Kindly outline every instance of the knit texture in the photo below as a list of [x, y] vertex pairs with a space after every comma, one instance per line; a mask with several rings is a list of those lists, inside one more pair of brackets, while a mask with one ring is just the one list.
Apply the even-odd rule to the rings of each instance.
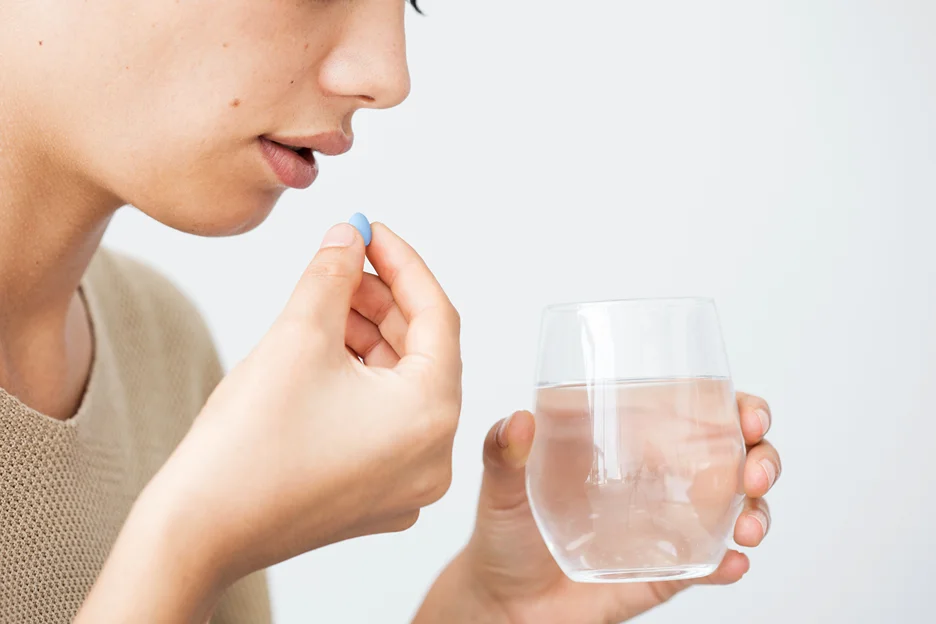
[[[88, 384], [76, 414], [68, 421], [57, 421], [34, 410], [0, 388], [0, 623], [70, 623], [92, 586], [136, 497], [178, 444], [223, 374], [211, 336], [195, 306], [167, 279], [140, 262], [109, 250], [98, 250], [79, 286], [91, 319], [94, 342], [94, 357]], [[223, 597], [211, 622], [216, 624], [265, 623], [270, 621], [265, 575], [258, 573], [235, 584]]]

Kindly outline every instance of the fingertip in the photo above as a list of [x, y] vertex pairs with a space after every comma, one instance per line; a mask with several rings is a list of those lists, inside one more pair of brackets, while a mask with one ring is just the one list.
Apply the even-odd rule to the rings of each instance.
[[747, 555], [738, 551], [730, 550], [729, 553], [732, 559], [729, 565], [736, 573], [739, 579], [750, 570], [750, 560]]
[[393, 232], [387, 225], [380, 221], [369, 222], [372, 235], [372, 242], [376, 240], [378, 242], [387, 234], [393, 234]]
[[762, 475], [762, 470], [756, 465], [752, 470], [747, 464], [745, 468], [743, 482], [745, 495], [751, 498], [755, 498], [763, 496], [766, 477]]
[[507, 450], [509, 445], [507, 433], [512, 418], [508, 417], [499, 421], [492, 426], [487, 435], [484, 442], [483, 456], [485, 467], [496, 469], [503, 468], [508, 462], [508, 454]]
[[503, 419], [497, 423], [494, 435], [494, 441], [497, 447], [502, 449], [507, 448], [508, 444], [507, 435], [507, 431], [512, 417], [507, 418]]
[[742, 410], [740, 419], [743, 436], [747, 445], [752, 445], [761, 441], [766, 431], [759, 416], [755, 412], [755, 410], [748, 408]]
[[350, 248], [354, 247], [360, 239], [360, 231], [356, 226], [350, 223], [340, 223], [331, 227], [324, 236], [320, 245], [320, 249], [341, 248]]
[[525, 464], [531, 448], [535, 425], [531, 413], [524, 411], [518, 411], [493, 426], [485, 443], [485, 463], [492, 468], [506, 468], [511, 469], [522, 468]]
[[756, 512], [750, 512], [742, 515], [738, 520], [735, 526], [734, 538], [736, 543], [744, 547], [757, 547], [763, 540], [766, 535], [767, 527], [766, 519], [757, 517]]
[[[369, 223], [370, 237], [369, 243], [365, 248], [366, 253], [372, 264], [376, 261], [378, 263], [382, 262], [387, 252], [386, 246], [387, 234], [389, 230], [383, 223], [376, 221]], [[380, 276], [377, 270], [378, 278], [384, 281], [386, 276]]]
[[743, 433], [747, 444], [754, 444], [762, 439], [770, 428], [772, 419], [771, 411], [766, 401], [759, 397], [738, 392], [737, 399]]
[[531, 449], [535, 430], [535, 422], [532, 414], [528, 411], [517, 411], [508, 419], [504, 433], [505, 447], [510, 452], [512, 456], [519, 460], [521, 464], [525, 463]]
[[771, 484], [771, 478], [767, 470], [761, 462], [755, 461], [749, 461], [746, 465], [744, 473], [744, 484], [745, 494], [751, 498], [761, 498], [770, 490]]
[[520, 410], [513, 413], [509, 419], [510, 423], [509, 439], [511, 443], [531, 443], [535, 430], [535, 420], [531, 412], [524, 410]]
[[750, 569], [750, 560], [746, 555], [735, 550], [729, 550], [726, 554], [717, 570], [712, 576], [712, 583], [725, 585], [738, 582]]
[[775, 485], [780, 475], [780, 464], [779, 457], [769, 443], [765, 442], [751, 450], [748, 454], [745, 464], [743, 482], [745, 493], [749, 498], [758, 499], [764, 497]]

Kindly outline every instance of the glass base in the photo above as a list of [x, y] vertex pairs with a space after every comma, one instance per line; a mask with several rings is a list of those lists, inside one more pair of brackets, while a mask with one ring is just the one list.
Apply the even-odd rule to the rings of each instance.
[[709, 575], [717, 569], [717, 565], [696, 565], [689, 566], [658, 568], [584, 570], [566, 571], [566, 575], [573, 581], [584, 583], [623, 583], [652, 582], [689, 579], [704, 577]]

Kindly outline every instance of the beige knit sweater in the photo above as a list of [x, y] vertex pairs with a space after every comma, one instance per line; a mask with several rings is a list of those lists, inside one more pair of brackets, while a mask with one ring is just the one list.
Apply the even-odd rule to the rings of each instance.
[[[104, 248], [97, 252], [81, 283], [81, 292], [88, 307], [94, 333], [94, 359], [87, 388], [76, 415], [63, 423], [36, 412], [0, 388], [0, 623], [70, 623], [99, 572], [135, 498], [186, 433], [192, 421], [223, 374], [208, 330], [193, 304], [165, 278], [143, 264]], [[262, 573], [241, 581], [225, 594], [212, 620], [216, 624], [270, 622], [267, 589]]]

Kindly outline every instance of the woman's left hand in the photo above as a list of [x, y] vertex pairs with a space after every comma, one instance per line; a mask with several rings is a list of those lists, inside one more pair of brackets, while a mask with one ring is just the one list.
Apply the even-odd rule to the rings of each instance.
[[[622, 622], [659, 605], [693, 584], [725, 585], [736, 582], [750, 569], [747, 556], [731, 549], [711, 576], [692, 580], [626, 584], [583, 584], [570, 581], [561, 571], [547, 549], [533, 520], [525, 491], [525, 463], [531, 447], [535, 426], [532, 414], [522, 411], [492, 427], [484, 443], [484, 474], [475, 530], [470, 542], [442, 574], [427, 597], [415, 621], [419, 623], [444, 622], [455, 624], [459, 622], [562, 624], [573, 622], [584, 624]], [[769, 510], [763, 497], [777, 481], [781, 466], [778, 452], [763, 438], [770, 425], [770, 410], [763, 399], [741, 393], [737, 394], [742, 431], [749, 448], [744, 469], [745, 506], [735, 525], [734, 538], [740, 546], [753, 547], [760, 545], [770, 526]]]

